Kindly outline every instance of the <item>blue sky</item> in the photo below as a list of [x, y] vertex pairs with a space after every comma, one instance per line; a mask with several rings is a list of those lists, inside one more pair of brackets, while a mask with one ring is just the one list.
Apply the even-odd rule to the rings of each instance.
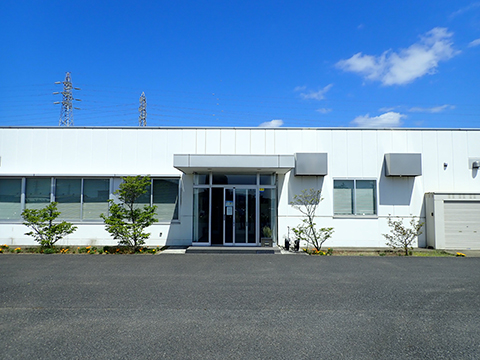
[[480, 124], [480, 1], [333, 1], [181, 1], [42, 1], [2, 0], [0, 7], [0, 126], [58, 126], [61, 105], [52, 104], [62, 99], [52, 92], [63, 90], [53, 82], [64, 80], [66, 71], [71, 72], [73, 85], [82, 89], [74, 92], [79, 110], [74, 111], [74, 126], [138, 126], [139, 98], [143, 90], [147, 98], [147, 126], [224, 126], [343, 127], [478, 128]]

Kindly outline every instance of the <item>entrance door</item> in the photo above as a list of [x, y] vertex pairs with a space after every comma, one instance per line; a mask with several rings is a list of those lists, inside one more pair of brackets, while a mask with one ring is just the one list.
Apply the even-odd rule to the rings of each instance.
[[245, 244], [256, 244], [256, 189], [248, 188], [225, 188], [224, 199], [224, 244], [236, 244], [240, 245]]

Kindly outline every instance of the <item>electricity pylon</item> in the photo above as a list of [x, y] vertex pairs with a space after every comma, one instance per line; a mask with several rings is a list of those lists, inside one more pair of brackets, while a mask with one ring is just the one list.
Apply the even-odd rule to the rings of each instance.
[[146, 98], [144, 92], [142, 92], [139, 102], [140, 102], [139, 111], [139, 126], [146, 126], [147, 124], [147, 114], [146, 107], [147, 103], [146, 102]]
[[54, 102], [54, 104], [61, 104], [61, 109], [59, 122], [59, 126], [74, 126], [73, 113], [73, 109], [81, 110], [79, 109], [81, 108], [73, 107], [72, 101], [82, 101], [79, 99], [74, 99], [72, 90], [80, 90], [80, 88], [73, 87], [71, 80], [70, 72], [67, 72], [65, 78], [63, 82], [58, 81], [54, 84], [63, 84], [63, 92], [55, 92], [52, 94], [62, 94], [63, 98], [61, 102]]

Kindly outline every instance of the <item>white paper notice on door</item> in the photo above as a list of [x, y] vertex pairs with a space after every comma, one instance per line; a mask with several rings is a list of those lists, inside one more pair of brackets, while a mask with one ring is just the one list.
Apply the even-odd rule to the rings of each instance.
[[226, 215], [231, 216], [233, 215], [233, 206], [227, 206], [226, 209]]

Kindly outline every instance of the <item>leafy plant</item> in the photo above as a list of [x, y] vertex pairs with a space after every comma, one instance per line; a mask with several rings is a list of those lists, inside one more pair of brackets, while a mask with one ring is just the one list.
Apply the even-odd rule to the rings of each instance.
[[334, 227], [322, 228], [317, 228], [315, 221], [315, 215], [317, 207], [322, 200], [320, 190], [310, 189], [308, 190], [304, 189], [301, 194], [294, 196], [293, 201], [289, 204], [292, 206], [303, 214], [304, 216], [302, 223], [292, 230], [298, 241], [303, 241], [312, 246], [318, 251], [320, 251], [323, 243], [331, 237], [334, 231]]
[[144, 194], [148, 192], [150, 188], [150, 178], [147, 176], [131, 176], [123, 177], [123, 182], [120, 184], [119, 189], [114, 192], [118, 196], [119, 204], [113, 200], [109, 200], [109, 215], [100, 214], [105, 223], [106, 229], [120, 245], [127, 246], [131, 248], [134, 252], [138, 250], [141, 245], [145, 244], [145, 240], [149, 238], [150, 234], [143, 231], [144, 229], [156, 222], [155, 214], [156, 206], [144, 205], [142, 208], [138, 203], [139, 198]]
[[310, 255], [317, 255], [326, 256], [330, 256], [333, 254], [333, 250], [330, 248], [329, 248], [326, 250], [317, 250], [316, 248], [310, 249], [308, 248], [304, 248], [303, 251]]
[[263, 237], [266, 238], [272, 238], [272, 231], [270, 227], [266, 226], [264, 226], [262, 230], [263, 234]]
[[389, 214], [388, 221], [388, 225], [390, 228], [390, 234], [382, 234], [387, 239], [386, 245], [394, 249], [400, 248], [404, 252], [405, 256], [411, 255], [411, 250], [413, 250], [412, 244], [417, 237], [422, 233], [421, 229], [424, 223], [414, 217], [410, 221], [410, 227], [403, 224], [403, 219], [393, 220]]
[[25, 209], [21, 215], [24, 221], [23, 224], [33, 230], [24, 234], [26, 235], [33, 236], [35, 241], [37, 241], [43, 248], [52, 248], [57, 241], [74, 232], [78, 228], [71, 223], [64, 221], [57, 223], [54, 222], [61, 213], [61, 212], [57, 210], [57, 202], [53, 202], [42, 209]]
[[96, 254], [97, 252], [97, 248], [95, 247], [89, 246], [85, 246], [87, 247], [77, 247], [77, 249], [78, 253], [83, 254]]

